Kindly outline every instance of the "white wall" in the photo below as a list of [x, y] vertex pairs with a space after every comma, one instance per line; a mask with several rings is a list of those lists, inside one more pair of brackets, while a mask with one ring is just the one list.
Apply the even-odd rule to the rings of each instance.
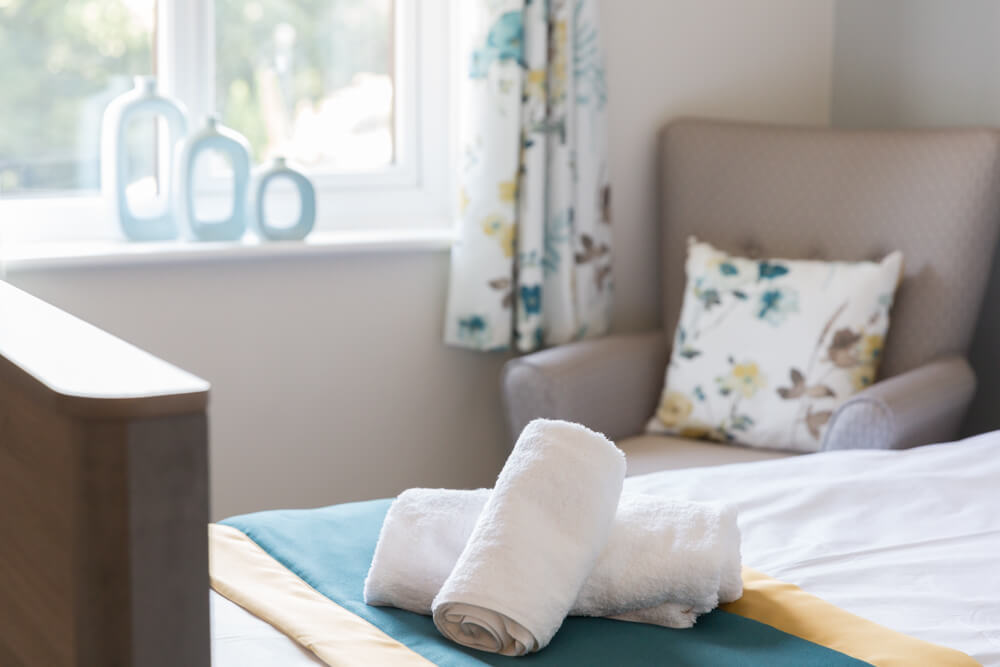
[[452, 349], [439, 344], [447, 273], [446, 251], [414, 253], [196, 262], [182, 264], [19, 272], [7, 276], [16, 285], [211, 381], [210, 415], [213, 516], [217, 518], [264, 508], [310, 506], [392, 495], [409, 486], [474, 486], [490, 484], [506, 453], [497, 378], [504, 357]]
[[[212, 496], [214, 517], [274, 507], [309, 506], [388, 495], [414, 485], [476, 486], [491, 483], [509, 446], [501, 418], [498, 375], [504, 357], [449, 349], [440, 343], [447, 273], [447, 253], [424, 252], [74, 269], [11, 273], [13, 283], [211, 381]], [[664, 121], [682, 114], [789, 122], [825, 123], [829, 112], [832, 0], [602, 0], [609, 79], [618, 330], [638, 330], [658, 326], [659, 302], [654, 166], [656, 133]]]

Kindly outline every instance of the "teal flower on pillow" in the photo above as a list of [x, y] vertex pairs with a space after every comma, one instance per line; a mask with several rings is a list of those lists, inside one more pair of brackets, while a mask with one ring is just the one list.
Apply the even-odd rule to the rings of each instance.
[[710, 287], [717, 289], [721, 293], [727, 293], [733, 290], [740, 289], [756, 280], [756, 262], [749, 262], [720, 253], [707, 260], [699, 270], [698, 283], [706, 288]]
[[702, 303], [706, 311], [711, 309], [714, 306], [721, 304], [721, 298], [719, 292], [715, 289], [709, 288], [711, 289], [700, 290], [696, 290], [696, 296]]
[[459, 326], [461, 331], [471, 334], [482, 332], [486, 329], [486, 321], [480, 316], [474, 315], [467, 318], [463, 318], [459, 320]]
[[774, 326], [778, 326], [783, 323], [789, 314], [798, 312], [798, 294], [790, 288], [771, 288], [760, 293], [757, 306], [757, 317]]
[[769, 261], [760, 261], [758, 267], [759, 279], [775, 279], [788, 273], [788, 267]]
[[698, 300], [706, 311], [710, 310], [714, 307], [722, 303], [719, 291], [714, 287], [708, 286], [706, 278], [704, 276], [696, 278], [693, 288], [693, 294]]
[[739, 274], [739, 270], [735, 264], [729, 261], [724, 261], [719, 264], [719, 270], [723, 275], [728, 276], [734, 276]]

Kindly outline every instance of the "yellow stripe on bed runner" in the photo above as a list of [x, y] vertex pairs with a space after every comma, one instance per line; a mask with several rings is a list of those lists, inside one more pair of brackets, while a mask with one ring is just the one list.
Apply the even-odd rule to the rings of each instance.
[[328, 665], [368, 667], [372, 665], [385, 665], [389, 667], [428, 666], [432, 663], [365, 620], [348, 611], [320, 593], [272, 557], [242, 532], [229, 526], [210, 524], [209, 529], [211, 587], [220, 594], [287, 634], [294, 640], [310, 650]]
[[721, 606], [722, 610], [755, 620], [797, 637], [829, 648], [879, 667], [910, 667], [918, 665], [931, 665], [943, 667], [980, 666], [979, 662], [964, 653], [907, 636], [850, 613], [802, 590], [797, 586], [783, 582], [744, 566], [743, 571], [744, 591], [742, 599]]

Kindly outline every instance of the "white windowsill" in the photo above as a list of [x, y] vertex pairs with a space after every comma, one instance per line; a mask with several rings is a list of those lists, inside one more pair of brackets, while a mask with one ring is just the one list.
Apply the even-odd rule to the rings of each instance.
[[112, 240], [99, 242], [86, 241], [61, 243], [43, 242], [0, 245], [0, 267], [11, 273], [23, 270], [31, 270], [119, 265], [140, 265], [172, 263], [365, 253], [439, 251], [450, 249], [455, 239], [455, 231], [447, 228], [387, 230], [354, 230], [314, 232], [305, 241], [262, 241], [249, 235], [239, 242], [199, 242], [179, 241], [136, 243]]

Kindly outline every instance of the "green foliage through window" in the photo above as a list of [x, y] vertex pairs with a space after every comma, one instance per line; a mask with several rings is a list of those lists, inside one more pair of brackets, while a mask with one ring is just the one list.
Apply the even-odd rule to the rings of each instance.
[[132, 87], [131, 76], [152, 72], [152, 50], [153, 0], [0, 0], [0, 103], [0, 194], [97, 188], [99, 184], [99, 127], [104, 107], [114, 97]]
[[392, 159], [392, 120], [393, 2], [389, 0], [216, 0], [216, 95], [223, 122], [244, 134], [251, 143], [257, 161], [280, 153], [314, 168], [338, 169], [377, 166]]

